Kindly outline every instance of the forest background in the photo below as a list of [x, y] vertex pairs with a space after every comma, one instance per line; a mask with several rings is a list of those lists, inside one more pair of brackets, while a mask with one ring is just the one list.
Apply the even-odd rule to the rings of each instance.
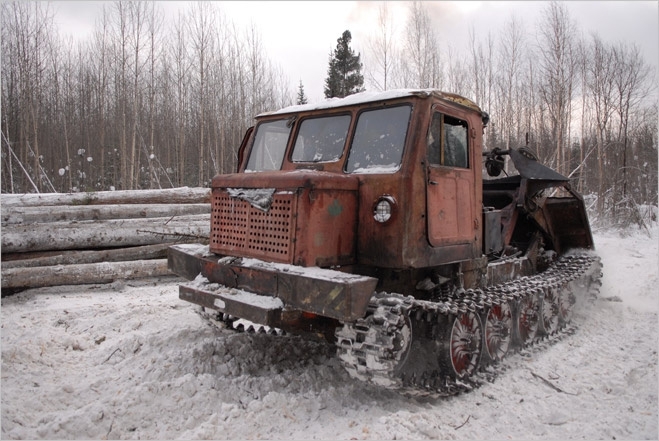
[[[193, 2], [171, 22], [165, 20], [160, 2], [107, 2], [90, 38], [76, 41], [61, 36], [51, 2], [2, 1], [2, 150], [1, 189], [3, 193], [95, 191], [179, 187], [207, 187], [213, 175], [235, 171], [238, 146], [256, 114], [294, 104], [304, 91], [301, 81], [298, 90], [291, 90], [289, 79], [269, 57], [256, 25], [240, 29], [215, 2]], [[436, 88], [464, 95], [479, 104], [492, 117], [484, 139], [487, 149], [529, 146], [542, 161], [572, 179], [574, 185], [587, 199], [595, 222], [614, 224], [642, 223], [655, 212], [643, 208], [657, 205], [658, 122], [656, 69], [647, 63], [634, 41], [606, 41], [595, 33], [584, 35], [564, 2], [545, 3], [539, 22], [528, 24], [511, 15], [496, 34], [479, 37], [471, 30], [468, 49], [459, 53], [439, 39], [424, 2], [408, 2], [408, 19], [403, 29], [393, 29], [391, 9], [382, 1], [374, 31], [361, 52], [366, 91], [400, 88]]]

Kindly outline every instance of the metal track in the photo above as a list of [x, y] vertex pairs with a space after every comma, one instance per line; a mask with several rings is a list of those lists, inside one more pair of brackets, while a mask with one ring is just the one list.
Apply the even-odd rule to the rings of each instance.
[[[572, 303], [581, 300], [574, 297], [577, 292], [584, 299], [596, 298], [601, 282], [601, 263], [599, 258], [589, 253], [567, 255], [558, 259], [545, 272], [483, 289], [472, 289], [456, 293], [439, 301], [425, 301], [390, 293], [381, 293], [374, 295], [364, 318], [336, 330], [337, 353], [344, 367], [352, 377], [413, 395], [453, 395], [470, 390], [497, 375], [500, 364], [494, 359], [482, 360], [480, 355], [472, 357], [479, 369], [461, 379], [448, 364], [448, 337], [457, 317], [462, 314], [478, 315], [480, 321], [492, 306], [507, 304], [518, 305], [530, 295], [542, 299], [551, 295], [570, 295]], [[568, 318], [564, 317], [561, 323], [548, 321], [538, 334], [534, 333], [528, 341], [518, 342], [518, 347], [528, 347], [544, 342], [553, 342], [575, 331]], [[477, 340], [467, 344], [474, 353], [485, 351]]]
[[284, 335], [287, 333], [279, 328], [275, 328], [259, 324], [243, 319], [242, 319], [211, 309], [200, 307], [197, 311], [208, 323], [221, 329], [225, 329], [240, 332], [255, 334]]

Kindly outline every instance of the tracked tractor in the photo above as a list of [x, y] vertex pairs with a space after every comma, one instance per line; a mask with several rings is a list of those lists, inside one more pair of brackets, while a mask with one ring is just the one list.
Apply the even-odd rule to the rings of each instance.
[[571, 186], [568, 178], [541, 164], [529, 149], [485, 150], [482, 142], [489, 115], [467, 98], [435, 90], [397, 90], [378, 93], [363, 93], [310, 105], [294, 106], [256, 116], [240, 147], [237, 171], [212, 178], [209, 245], [173, 245], [169, 251], [169, 269], [190, 281], [180, 286], [180, 298], [214, 312], [229, 324], [325, 336], [335, 344], [338, 358], [351, 376], [386, 387], [445, 391], [467, 382], [480, 370], [496, 363], [508, 353], [560, 332], [570, 321], [575, 305], [598, 289], [601, 270], [582, 197]]

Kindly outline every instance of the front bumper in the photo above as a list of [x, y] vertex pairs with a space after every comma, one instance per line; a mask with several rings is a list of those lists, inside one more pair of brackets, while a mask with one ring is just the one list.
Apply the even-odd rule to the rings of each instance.
[[256, 259], [219, 256], [209, 252], [208, 246], [197, 244], [171, 245], [168, 255], [168, 266], [171, 271], [187, 279], [204, 282], [181, 285], [179, 295], [182, 299], [232, 315], [266, 325], [274, 325], [284, 312], [294, 311], [311, 313], [345, 322], [353, 321], [364, 316], [369, 301], [378, 282], [375, 278], [328, 269], [267, 262]]

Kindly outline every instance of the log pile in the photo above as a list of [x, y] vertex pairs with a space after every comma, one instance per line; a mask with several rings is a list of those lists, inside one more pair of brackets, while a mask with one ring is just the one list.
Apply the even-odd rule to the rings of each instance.
[[1, 194], [1, 266], [2, 291], [37, 287], [76, 284], [109, 283], [117, 280], [167, 275], [167, 248], [174, 243], [208, 243], [210, 224], [210, 190], [205, 188], [189, 188], [185, 187], [163, 190], [144, 190], [65, 194]]

